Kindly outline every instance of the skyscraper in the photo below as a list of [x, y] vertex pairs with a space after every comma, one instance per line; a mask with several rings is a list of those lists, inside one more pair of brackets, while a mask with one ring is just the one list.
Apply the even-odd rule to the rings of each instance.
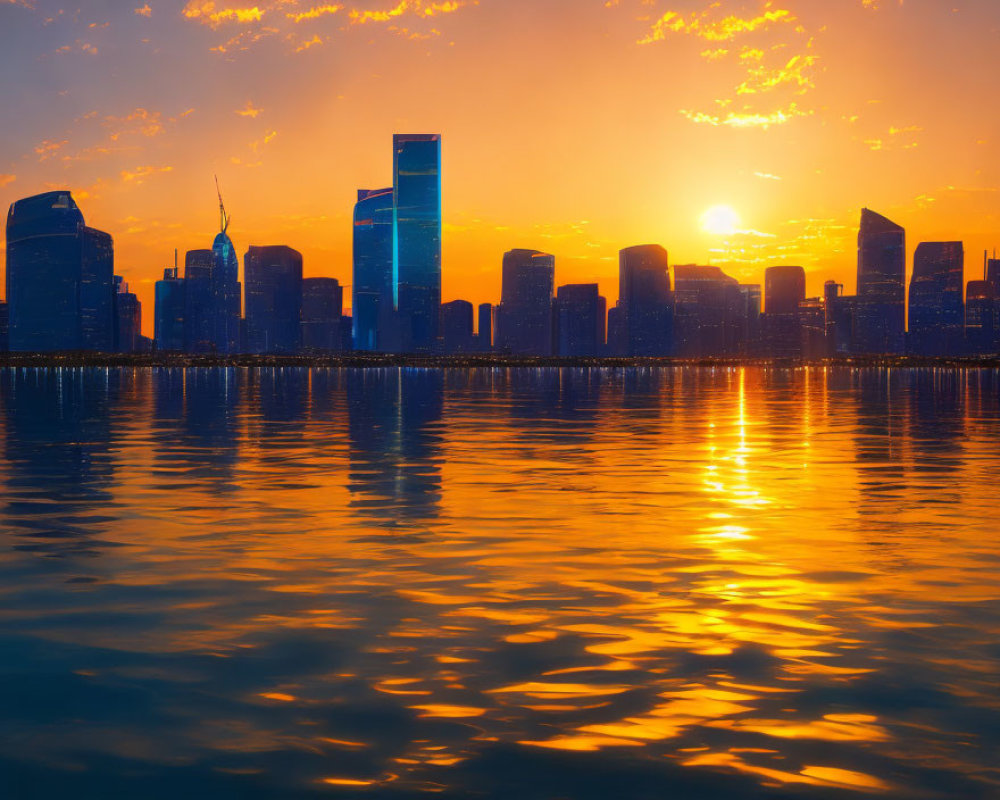
[[487, 353], [491, 351], [493, 344], [493, 306], [489, 303], [483, 303], [478, 306], [478, 318], [477, 351]]
[[461, 299], [442, 304], [440, 329], [443, 349], [446, 354], [457, 354], [470, 352], [473, 348], [473, 333], [474, 311], [472, 303]]
[[241, 343], [241, 289], [239, 279], [239, 263], [234, 246], [228, 235], [230, 219], [225, 210], [220, 192], [219, 196], [220, 212], [220, 231], [213, 242], [212, 290], [214, 325], [213, 345], [216, 352], [222, 354], [230, 354], [239, 351]]
[[667, 356], [672, 354], [673, 303], [667, 252], [661, 245], [640, 245], [621, 250], [619, 256], [619, 307], [624, 351], [621, 356]]
[[441, 202], [441, 136], [436, 134], [398, 134], [393, 137], [394, 163], [394, 197], [393, 216], [395, 236], [394, 275], [394, 304], [398, 317], [401, 345], [403, 352], [429, 352], [434, 348], [438, 335], [441, 298], [441, 257], [442, 235]]
[[964, 345], [965, 310], [963, 297], [964, 279], [964, 250], [962, 242], [923, 242], [918, 245], [914, 257], [914, 267], [909, 289], [909, 323], [908, 350], [915, 355], [936, 356], [960, 355]]
[[558, 287], [555, 305], [556, 309], [555, 324], [556, 355], [567, 357], [595, 357], [603, 354], [605, 344], [607, 303], [605, 298], [600, 296], [598, 284], [571, 284]]
[[826, 282], [824, 288], [824, 318], [829, 355], [848, 355], [851, 351], [853, 339], [853, 326], [855, 298], [844, 296], [843, 291], [843, 285], [831, 280]]
[[251, 246], [245, 255], [244, 268], [247, 350], [252, 353], [293, 354], [300, 350], [303, 295], [303, 259], [300, 253], [287, 245]]
[[16, 351], [113, 350], [113, 243], [109, 234], [86, 227], [83, 216], [69, 191], [54, 191], [16, 201], [10, 207], [7, 223], [7, 289], [10, 349]]
[[854, 330], [854, 351], [860, 354], [899, 354], [903, 352], [905, 336], [905, 232], [903, 228], [869, 209], [863, 209], [858, 239], [857, 295]]
[[984, 280], [977, 280], [968, 282], [966, 297], [966, 340], [968, 351], [978, 355], [992, 355], [997, 353], [1000, 338], [996, 318], [997, 297], [991, 282]]
[[116, 316], [115, 333], [115, 350], [120, 353], [135, 353], [141, 351], [141, 303], [136, 295], [129, 291], [129, 285], [125, 283], [121, 276], [114, 276], [116, 291], [114, 297], [114, 308]]
[[302, 280], [302, 347], [309, 352], [335, 352], [343, 349], [341, 323], [343, 308], [343, 289], [337, 280], [332, 278], [308, 278]]
[[[802, 336], [800, 306], [805, 299], [805, 286], [806, 282], [804, 269], [799, 266], [778, 266], [769, 268], [765, 271], [764, 326], [767, 354], [776, 357], [798, 357], [802, 352]], [[808, 307], [815, 312], [815, 308], [821, 308], [820, 304]]]
[[177, 267], [165, 268], [163, 279], [155, 283], [154, 328], [154, 338], [156, 349], [162, 352], [182, 352], [184, 348], [185, 281], [179, 278]]
[[515, 355], [547, 356], [552, 354], [552, 307], [555, 261], [554, 256], [534, 250], [517, 249], [506, 252], [503, 258], [501, 303], [498, 309], [498, 321], [495, 348], [499, 352]]
[[674, 313], [674, 339], [675, 355], [686, 358], [714, 357], [734, 354], [740, 350], [739, 335], [742, 326], [739, 309], [745, 307], [744, 296], [737, 280], [727, 275], [717, 266], [677, 265], [675, 269]]
[[186, 252], [184, 282], [185, 286], [184, 337], [184, 352], [199, 354], [212, 352], [215, 348], [214, 342], [215, 322], [215, 307], [212, 276], [215, 260], [214, 251], [202, 249]]
[[377, 190], [359, 190], [354, 212], [353, 245], [352, 318], [354, 348], [363, 351], [385, 351], [390, 349], [394, 302], [394, 259], [393, 188]]

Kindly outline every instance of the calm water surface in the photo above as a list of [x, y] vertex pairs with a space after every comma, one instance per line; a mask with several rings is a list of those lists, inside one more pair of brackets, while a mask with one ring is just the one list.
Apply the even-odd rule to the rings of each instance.
[[0, 527], [0, 795], [6, 798], [134, 798], [495, 797], [499, 798], [1000, 797], [1000, 478], [1000, 376], [998, 372], [677, 368], [660, 370], [7, 370], [0, 373]]

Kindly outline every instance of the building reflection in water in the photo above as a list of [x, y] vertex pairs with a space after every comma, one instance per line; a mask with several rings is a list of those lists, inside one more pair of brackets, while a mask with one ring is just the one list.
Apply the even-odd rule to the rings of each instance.
[[[1000, 412], [1000, 380], [994, 371], [686, 368], [627, 370], [158, 370], [151, 373], [8, 371], [2, 374], [6, 555], [0, 562], [8, 628], [2, 631], [0, 761], [8, 796], [135, 796], [308, 797], [365, 791], [366, 796], [605, 797], [697, 797], [988, 796], [1000, 777], [992, 761], [1000, 720], [995, 688], [999, 626], [994, 491]], [[66, 540], [88, 556], [90, 583], [65, 583], [81, 566], [52, 545]], [[68, 573], [38, 556], [59, 553], [74, 561]]]

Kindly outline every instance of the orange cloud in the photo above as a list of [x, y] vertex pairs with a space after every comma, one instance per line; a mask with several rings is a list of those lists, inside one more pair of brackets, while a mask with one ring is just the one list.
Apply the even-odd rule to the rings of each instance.
[[181, 12], [185, 17], [201, 21], [213, 27], [229, 22], [243, 23], [258, 22], [262, 19], [264, 12], [258, 6], [246, 7], [217, 7], [213, 0], [190, 0]]
[[252, 102], [248, 100], [246, 105], [243, 109], [239, 109], [234, 112], [238, 115], [245, 117], [256, 118], [262, 111], [262, 109], [255, 107]]
[[137, 15], [143, 16], [148, 18], [151, 17], [151, 12], [152, 10], [148, 3], [142, 7], [136, 8], [133, 12]]
[[343, 5], [336, 5], [326, 4], [328, 5], [316, 6], [304, 12], [292, 12], [286, 13], [286, 17], [297, 23], [307, 20], [315, 19], [325, 15], [336, 14], [344, 8]]
[[167, 173], [173, 171], [173, 166], [167, 166], [157, 167], [149, 166], [139, 166], [132, 170], [122, 170], [121, 175], [122, 183], [133, 183], [136, 185], [141, 185], [145, 179], [153, 175], [161, 173]]
[[1, 188], [15, 181], [17, 176], [13, 174], [0, 174], [0, 188]]

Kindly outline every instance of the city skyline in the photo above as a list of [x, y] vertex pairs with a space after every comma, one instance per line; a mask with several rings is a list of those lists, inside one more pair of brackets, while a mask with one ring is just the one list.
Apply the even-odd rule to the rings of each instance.
[[[229, 3], [145, 3], [113, 13], [93, 2], [61, 15], [58, 4], [41, 0], [0, 6], [5, 29], [12, 31], [7, 66], [25, 64], [24, 78], [4, 87], [5, 100], [22, 111], [1, 134], [0, 202], [73, 185], [93, 222], [115, 234], [119, 261], [143, 303], [145, 328], [150, 329], [153, 286], [175, 249], [197, 247], [213, 224], [211, 173], [218, 172], [236, 220], [231, 235], [241, 254], [250, 245], [290, 244], [303, 253], [306, 277], [328, 275], [350, 284], [351, 204], [358, 187], [391, 184], [381, 144], [393, 130], [435, 130], [449, 145], [444, 161], [443, 299], [466, 298], [476, 304], [497, 295], [501, 254], [512, 247], [535, 247], [555, 255], [565, 283], [597, 283], [611, 306], [617, 301], [618, 249], [630, 242], [662, 242], [675, 261], [718, 265], [743, 282], [761, 282], [766, 265], [802, 264], [813, 297], [829, 276], [854, 291], [853, 224], [858, 205], [877, 209], [908, 229], [907, 265], [916, 242], [964, 239], [967, 280], [978, 275], [978, 254], [997, 243], [997, 116], [985, 103], [998, 56], [989, 44], [997, 23], [988, 2], [968, 2], [946, 9], [919, 2], [846, 3], [832, 10], [805, 3], [728, 3], [716, 10], [706, 2], [583, 4], [505, 4], [402, 4], [399, 15], [384, 20], [362, 12], [395, 10], [375, 2], [310, 17], [311, 3], [258, 3], [249, 18]], [[542, 71], [507, 56], [541, 47], [548, 55]], [[875, 41], [893, 50], [891, 64], [876, 55]]]

